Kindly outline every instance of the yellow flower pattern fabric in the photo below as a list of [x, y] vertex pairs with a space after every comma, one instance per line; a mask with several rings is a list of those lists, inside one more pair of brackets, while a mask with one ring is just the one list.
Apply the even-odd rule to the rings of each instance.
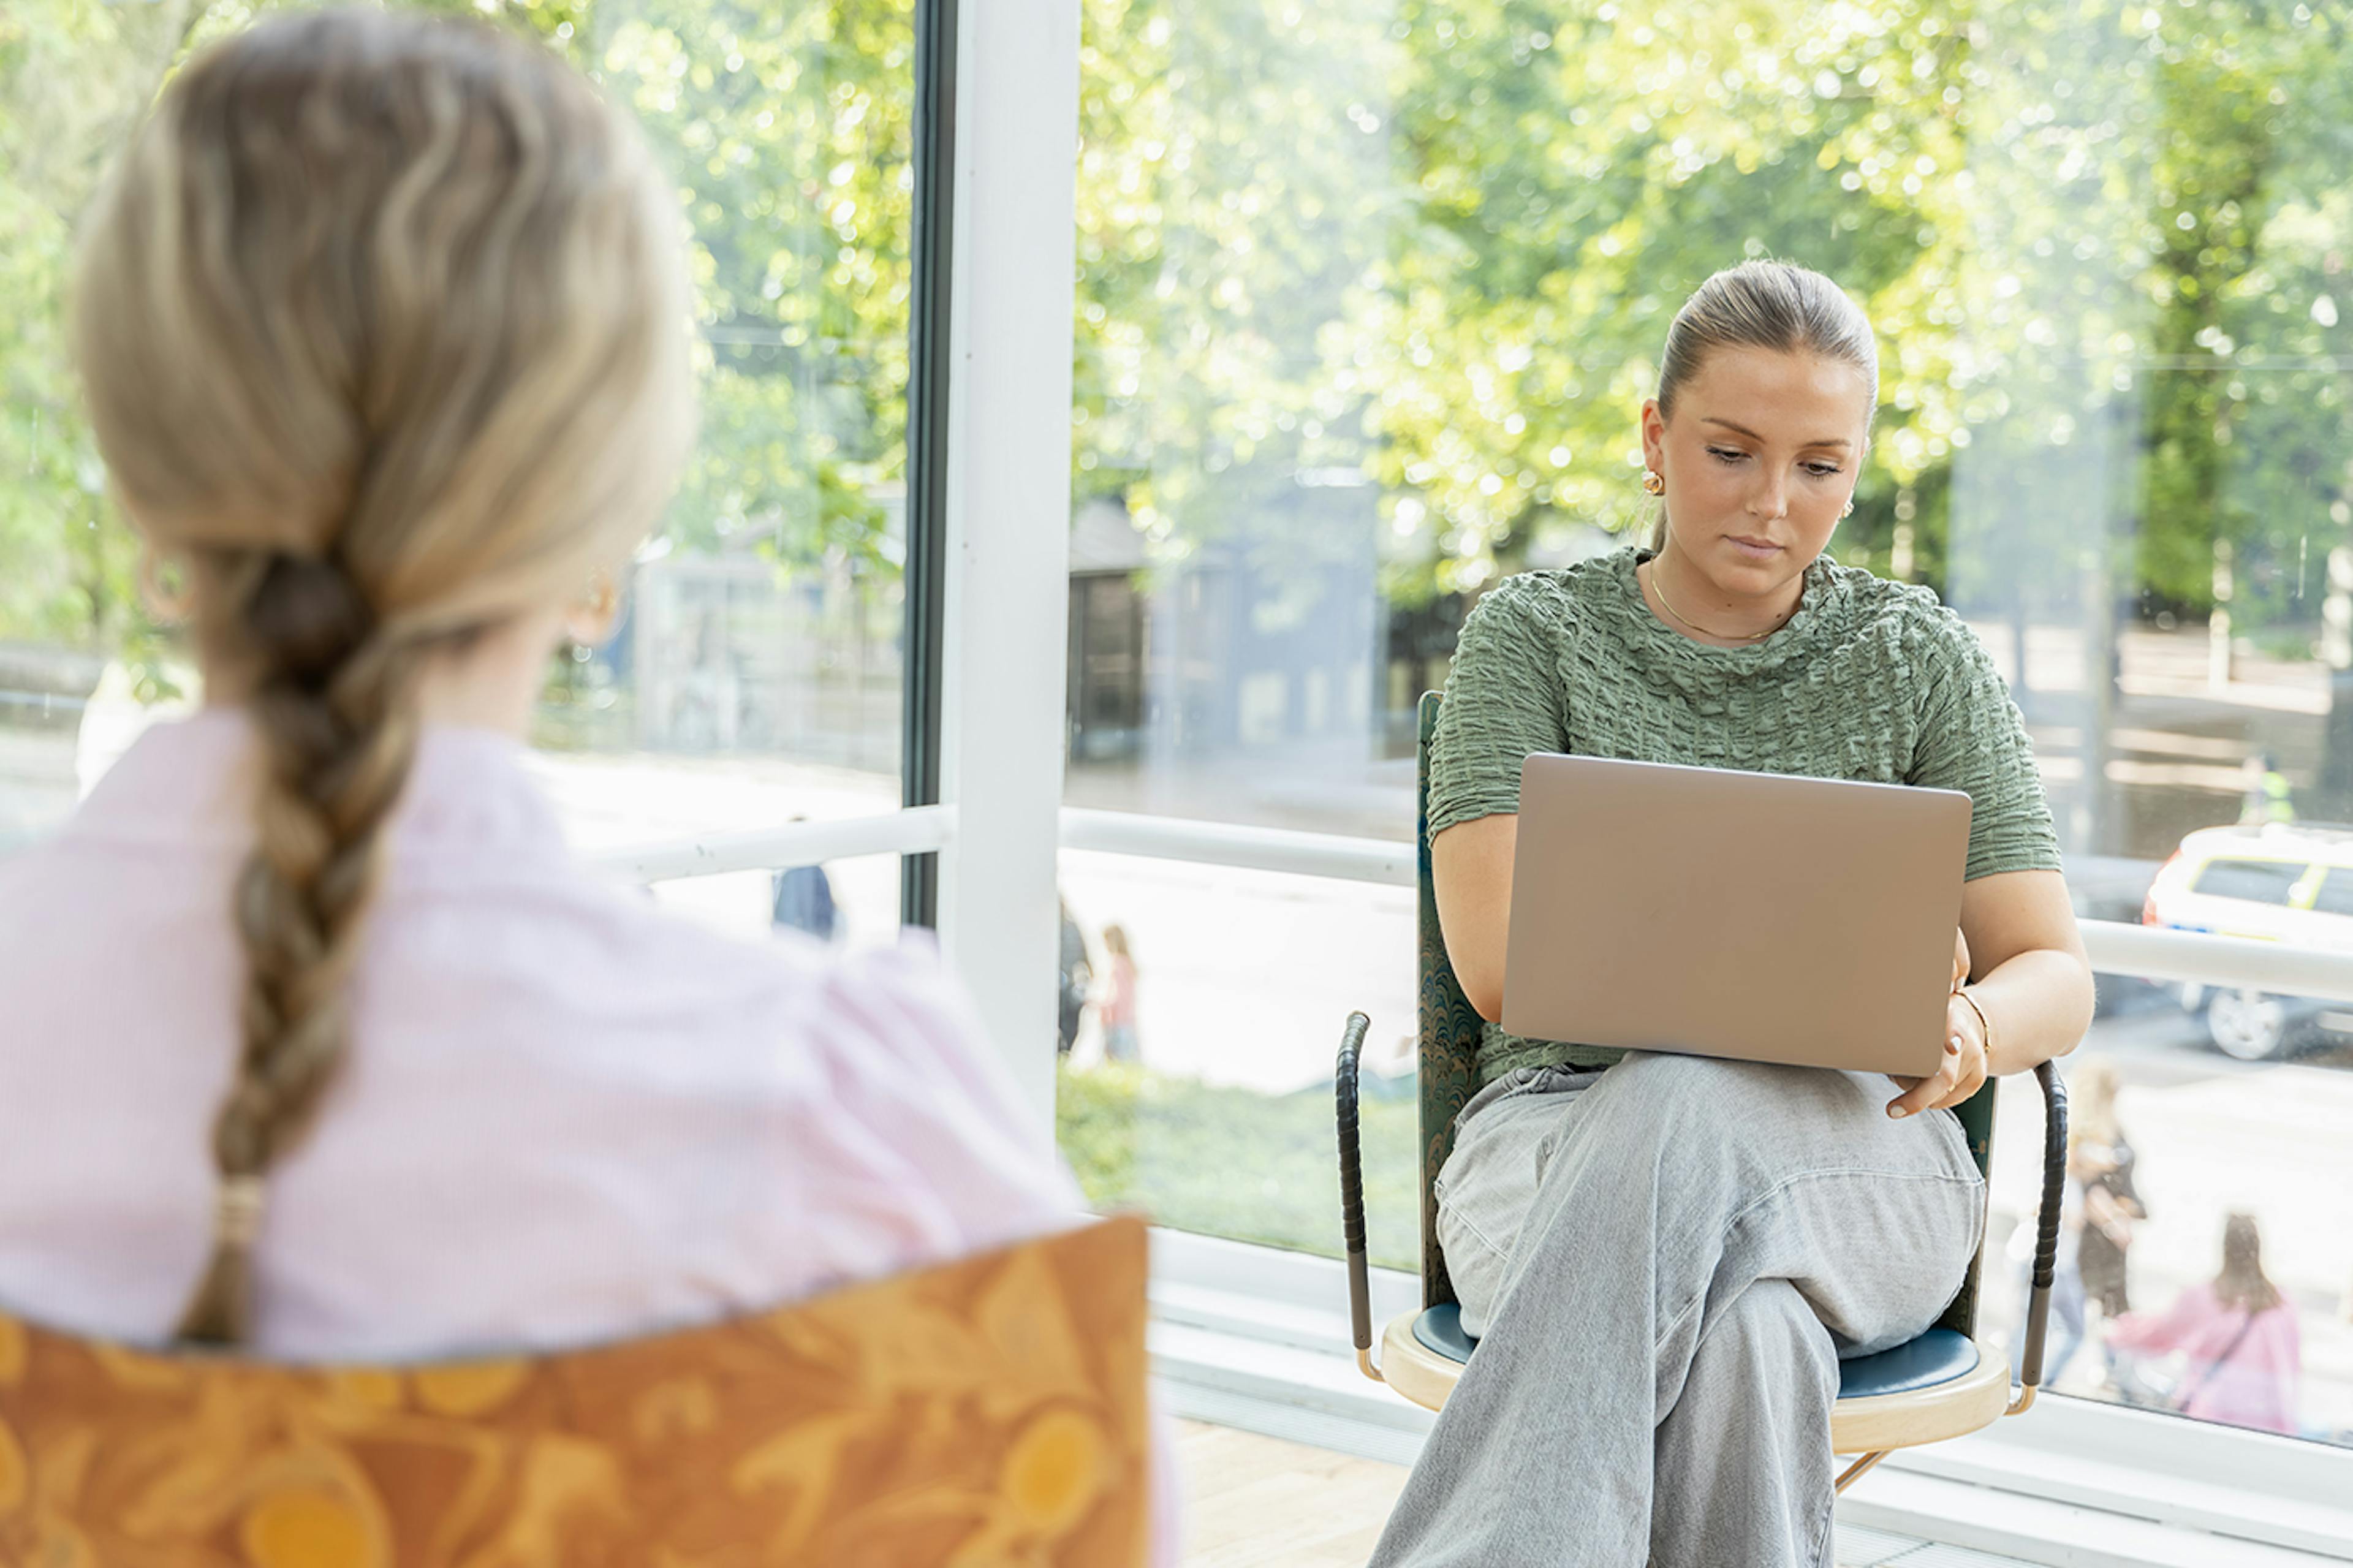
[[766, 1313], [620, 1343], [528, 1358], [406, 1367], [315, 1367], [133, 1349], [83, 1340], [0, 1316], [0, 1564], [7, 1568], [1129, 1568], [1145, 1561], [1149, 1519], [1143, 1222], [1122, 1218]]

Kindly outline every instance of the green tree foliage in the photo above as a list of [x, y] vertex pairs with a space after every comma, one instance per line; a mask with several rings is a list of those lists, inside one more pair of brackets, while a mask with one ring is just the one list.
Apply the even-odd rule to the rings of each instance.
[[[910, 218], [913, 16], [910, 0], [788, 7], [698, 0], [522, 0], [493, 5], [435, 0], [423, 8], [481, 16], [534, 33], [591, 72], [638, 115], [680, 184], [681, 219], [691, 226], [703, 341], [703, 437], [666, 528], [683, 548], [757, 550], [790, 570], [844, 556], [889, 574], [897, 558], [884, 501], [903, 473]], [[114, 650], [153, 634], [140, 612], [132, 541], [107, 519], [103, 468], [78, 405], [63, 331], [73, 227], [130, 125], [186, 53], [278, 6], [138, 0], [15, 0], [0, 16], [0, 636]]]
[[1381, 482], [1392, 596], [1473, 589], [1520, 565], [1546, 533], [1576, 522], [1623, 526], [1643, 514], [1633, 425], [1668, 319], [1698, 280], [1746, 255], [1776, 254], [1830, 271], [1862, 299], [1882, 335], [1884, 371], [1873, 460], [1842, 546], [1886, 567], [1895, 523], [1913, 523], [1917, 563], [1941, 580], [1955, 458], [1982, 430], [2007, 426], [2002, 468], [2038, 477], [2008, 498], [2030, 548], [1992, 555], [1986, 570], [2026, 587], [2073, 549], [2073, 504], [2039, 476], [2069, 472], [2080, 432], [2124, 423], [2135, 493], [2120, 499], [2137, 586], [2173, 605], [2202, 609], [2217, 538], [2306, 552], [2346, 494], [2344, 258], [2352, 48], [2340, 17], [2271, 0], [2153, 5], [2082, 0], [1891, 0], [1873, 5], [1702, 0], [1664, 16], [1606, 0], [1402, 0], [1394, 7], [1298, 0], [1089, 0], [1082, 117], [1078, 480], [1082, 491], [1122, 492], [1166, 555], [1235, 529], [1293, 471], [1355, 462]]

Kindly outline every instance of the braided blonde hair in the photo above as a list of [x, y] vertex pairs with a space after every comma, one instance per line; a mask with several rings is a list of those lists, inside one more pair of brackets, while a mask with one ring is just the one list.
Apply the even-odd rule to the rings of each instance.
[[237, 1343], [248, 1333], [251, 1255], [266, 1174], [303, 1133], [347, 1054], [346, 994], [392, 816], [417, 746], [417, 681], [428, 658], [523, 616], [577, 601], [652, 523], [691, 434], [686, 292], [677, 202], [634, 129], [583, 78], [541, 49], [475, 25], [356, 8], [270, 20], [208, 51], [178, 76], [133, 140], [87, 224], [74, 324], [93, 422], [117, 489], [151, 553], [177, 563], [208, 684], [248, 701], [259, 750], [256, 835], [232, 906], [247, 960], [237, 1074], [213, 1128], [220, 1203], [214, 1253], [178, 1330], [187, 1340]]

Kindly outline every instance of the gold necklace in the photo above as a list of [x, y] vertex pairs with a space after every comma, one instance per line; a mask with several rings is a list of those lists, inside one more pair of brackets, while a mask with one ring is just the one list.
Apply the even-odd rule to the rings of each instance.
[[1771, 627], [1761, 633], [1739, 635], [1717, 633], [1700, 626], [1681, 615], [1665, 597], [1660, 577], [1656, 558], [1650, 563], [1651, 570], [1650, 587], [1661, 605], [1672, 618], [1687, 629], [1703, 637], [1713, 637], [1722, 641], [1753, 644], [1767, 639], [1787, 625], [1796, 613], [1796, 606]]

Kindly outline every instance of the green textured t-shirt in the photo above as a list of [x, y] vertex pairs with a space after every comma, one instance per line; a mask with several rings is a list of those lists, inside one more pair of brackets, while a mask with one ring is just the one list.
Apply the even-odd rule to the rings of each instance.
[[[1764, 643], [1732, 649], [1696, 643], [1662, 624], [1644, 602], [1634, 569], [1651, 552], [1624, 548], [1561, 570], [1525, 573], [1503, 581], [1479, 603], [1462, 628], [1430, 754], [1429, 832], [1489, 815], [1517, 813], [1523, 761], [1538, 752], [1963, 790], [1973, 801], [1966, 877], [2062, 867], [2055, 833], [2021, 716], [1976, 636], [1926, 588], [1887, 581], [1820, 557], [1806, 572], [1798, 613]], [[1608, 1066], [1620, 1050], [1521, 1038], [1489, 1023], [1478, 1057], [1481, 1083], [1525, 1065]]]

